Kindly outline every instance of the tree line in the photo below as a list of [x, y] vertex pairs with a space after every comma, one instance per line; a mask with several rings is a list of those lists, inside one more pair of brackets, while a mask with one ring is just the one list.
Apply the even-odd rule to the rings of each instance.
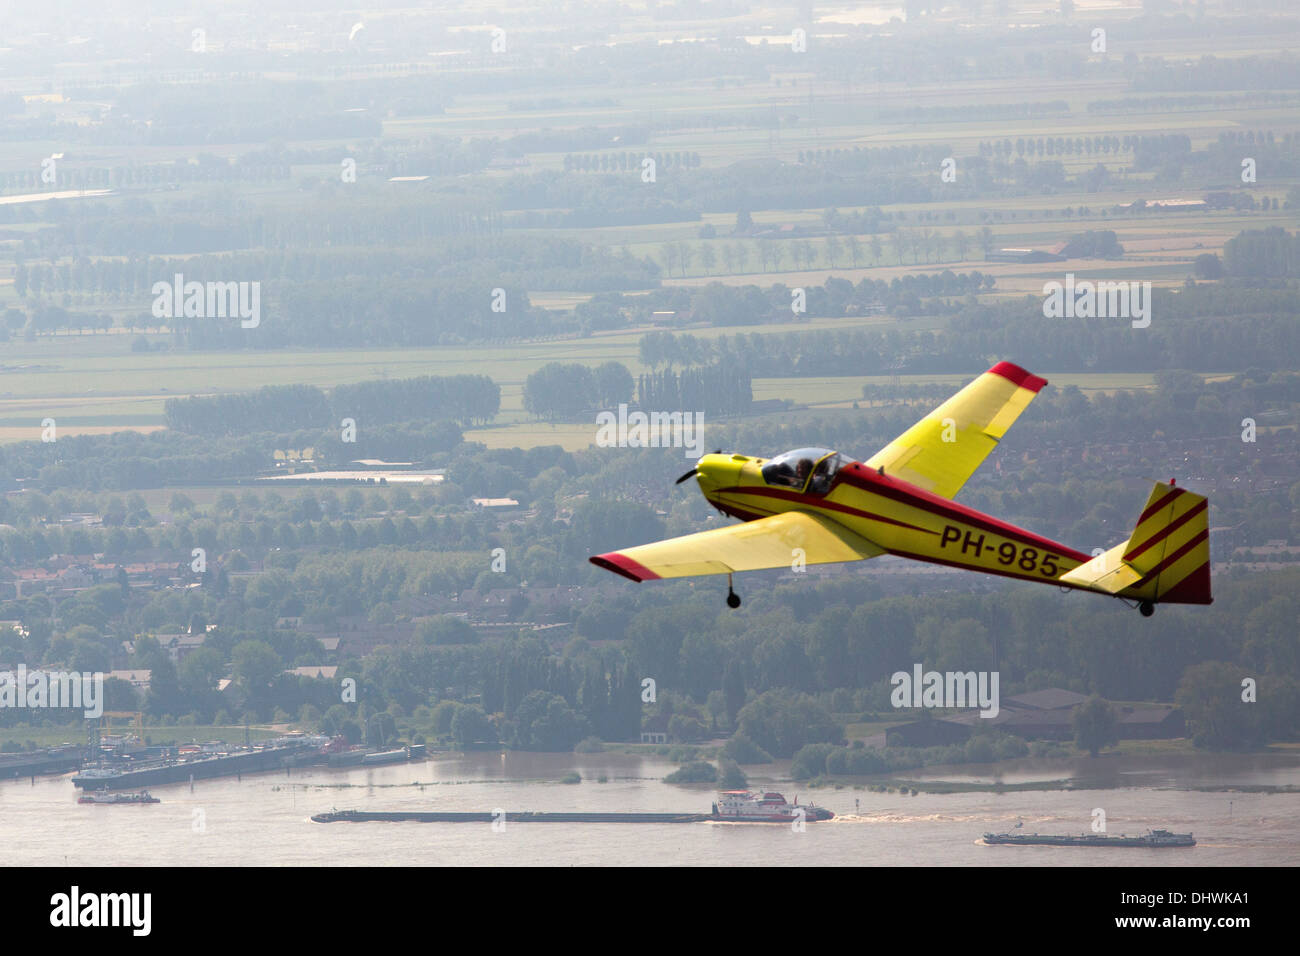
[[422, 420], [429, 422], [452, 421], [465, 425], [486, 423], [496, 416], [500, 407], [500, 387], [484, 375], [458, 375], [443, 377], [427, 376], [396, 380], [379, 380], [334, 386], [329, 392], [310, 385], [266, 386], [250, 392], [168, 399], [163, 405], [166, 427], [190, 434], [213, 437], [268, 432], [280, 433], [339, 427], [342, 420], [350, 417], [358, 426]]

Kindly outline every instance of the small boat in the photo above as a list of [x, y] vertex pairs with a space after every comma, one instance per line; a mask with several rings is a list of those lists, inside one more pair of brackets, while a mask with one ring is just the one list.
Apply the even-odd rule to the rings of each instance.
[[790, 822], [800, 819], [811, 822], [829, 820], [835, 815], [827, 809], [811, 804], [799, 806], [796, 798], [793, 804], [787, 802], [782, 794], [774, 792], [755, 793], [748, 790], [720, 791], [718, 801], [713, 804], [712, 819], [742, 822]]
[[159, 798], [154, 797], [146, 790], [135, 792], [110, 792], [106, 790], [98, 790], [84, 793], [78, 799], [79, 804], [155, 804], [161, 802]]

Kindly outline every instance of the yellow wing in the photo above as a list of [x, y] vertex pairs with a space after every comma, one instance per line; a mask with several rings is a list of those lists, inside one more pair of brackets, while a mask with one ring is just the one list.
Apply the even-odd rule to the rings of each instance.
[[947, 498], [952, 498], [981, 464], [1016, 419], [1047, 381], [1009, 362], [1001, 362], [980, 376], [867, 461], [866, 465]]
[[592, 563], [637, 581], [735, 572], [793, 566], [800, 557], [807, 564], [821, 564], [864, 559], [884, 554], [884, 550], [832, 520], [806, 512], [790, 511], [747, 522], [590, 557]]

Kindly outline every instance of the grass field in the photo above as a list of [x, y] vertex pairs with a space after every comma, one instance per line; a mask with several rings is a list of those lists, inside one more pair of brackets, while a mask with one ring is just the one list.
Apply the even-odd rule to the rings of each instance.
[[[124, 429], [148, 431], [163, 427], [163, 402], [176, 396], [247, 391], [269, 384], [308, 384], [324, 387], [379, 378], [401, 378], [421, 375], [488, 374], [502, 386], [501, 413], [493, 427], [467, 430], [466, 437], [494, 448], [556, 444], [573, 451], [594, 441], [594, 425], [553, 425], [532, 421], [522, 407], [522, 386], [527, 375], [551, 361], [622, 362], [636, 375], [644, 370], [637, 357], [639, 340], [646, 329], [587, 337], [476, 348], [131, 353], [125, 336], [60, 336], [4, 345], [0, 350], [5, 370], [0, 373], [0, 443], [40, 439], [44, 419], [54, 418], [59, 436], [102, 433]], [[860, 397], [863, 384], [887, 384], [893, 379], [877, 375], [810, 378], [761, 378], [754, 381], [754, 399], [787, 399], [799, 406], [846, 407]], [[814, 329], [879, 329], [899, 322], [885, 315], [839, 320], [824, 319], [771, 325], [690, 329], [691, 334], [704, 338], [755, 332], [766, 334]], [[1058, 384], [1076, 384], [1086, 389], [1144, 388], [1152, 383], [1150, 375], [1052, 375], [1051, 369], [1038, 369]], [[943, 382], [959, 388], [970, 376], [908, 376], [913, 383]], [[927, 328], [924, 320], [904, 323], [909, 328]]]

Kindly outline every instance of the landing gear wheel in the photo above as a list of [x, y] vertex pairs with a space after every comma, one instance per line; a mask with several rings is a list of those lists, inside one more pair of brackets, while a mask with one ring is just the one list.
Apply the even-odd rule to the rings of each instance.
[[741, 603], [741, 598], [734, 591], [732, 585], [732, 578], [729, 574], [728, 583], [728, 594], [726, 600], [728, 607], [735, 609], [739, 607]]
[[1139, 605], [1139, 612], [1144, 617], [1151, 617], [1154, 613], [1155, 608], [1153, 602], [1149, 601], [1142, 601]]

